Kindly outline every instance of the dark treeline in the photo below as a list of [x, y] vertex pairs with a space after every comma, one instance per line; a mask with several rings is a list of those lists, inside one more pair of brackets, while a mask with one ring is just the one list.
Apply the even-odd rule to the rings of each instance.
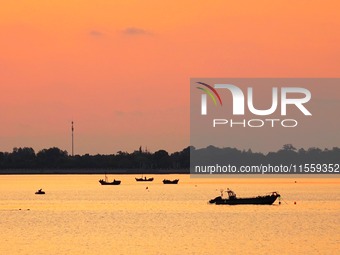
[[217, 164], [222, 165], [228, 165], [228, 164], [236, 166], [269, 164], [273, 165], [290, 164], [340, 164], [340, 148], [336, 147], [322, 150], [314, 147], [307, 149], [297, 149], [291, 144], [285, 144], [281, 149], [276, 152], [270, 152], [266, 154], [253, 152], [250, 150], [239, 150], [235, 148], [219, 148], [212, 146], [202, 149], [191, 149], [191, 155], [192, 159], [196, 165], [213, 165]]
[[[141, 172], [152, 172], [156, 173], [160, 170], [167, 170], [168, 173], [173, 172], [189, 172], [190, 164], [190, 154], [198, 166], [201, 162], [205, 164], [209, 163], [214, 164], [231, 164], [237, 166], [244, 165], [267, 164], [269, 163], [274, 165], [285, 164], [318, 163], [339, 163], [340, 157], [340, 148], [326, 149], [322, 150], [318, 148], [301, 149], [297, 150], [292, 144], [286, 144], [280, 150], [266, 154], [253, 152], [250, 150], [239, 150], [235, 148], [219, 148], [212, 146], [202, 149], [196, 149], [193, 147], [188, 147], [179, 152], [170, 154], [164, 150], [159, 150], [153, 153], [141, 150], [142, 148], [131, 153], [119, 151], [115, 154], [107, 155], [88, 155], [90, 154], [70, 156], [67, 152], [55, 147], [42, 150], [36, 153], [32, 148], [14, 148], [12, 152], [0, 152], [0, 173], [11, 173], [11, 169], [25, 169], [24, 172], [31, 173], [30, 169], [73, 169], [75, 174], [77, 169], [126, 169], [128, 170], [137, 169]], [[139, 171], [125, 171], [127, 173]], [[88, 170], [83, 173], [88, 173]]]
[[105, 155], [88, 155], [90, 154], [72, 156], [68, 155], [68, 152], [55, 147], [47, 149], [43, 149], [37, 153], [31, 148], [26, 147], [22, 148], [14, 148], [12, 152], [0, 152], [0, 169], [148, 169], [189, 169], [190, 161], [190, 148], [188, 147], [179, 152], [177, 152], [170, 154], [164, 150], [159, 150], [153, 153], [141, 150], [142, 148], [131, 153], [119, 151], [117, 154]]

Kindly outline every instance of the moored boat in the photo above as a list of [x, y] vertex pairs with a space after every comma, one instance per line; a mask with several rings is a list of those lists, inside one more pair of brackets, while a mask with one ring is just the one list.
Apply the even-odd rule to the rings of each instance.
[[111, 182], [109, 182], [107, 177], [105, 173], [105, 180], [101, 179], [99, 181], [101, 185], [120, 185], [121, 181], [119, 180], [115, 180], [115, 179]]
[[145, 178], [142, 177], [140, 178], [135, 178], [136, 181], [141, 182], [146, 182], [146, 181], [150, 182], [154, 180], [154, 178], [149, 178], [143, 177]]
[[108, 182], [106, 181], [101, 179], [101, 180], [98, 181], [102, 184], [100, 185], [120, 185], [121, 181], [119, 180], [115, 180], [115, 178], [112, 182]]
[[163, 184], [177, 184], [179, 181], [179, 179], [170, 180], [166, 179], [164, 179], [163, 182]]
[[41, 189], [39, 189], [39, 190], [34, 193], [37, 194], [46, 194], [44, 193], [46, 192]]
[[251, 197], [241, 198], [237, 198], [235, 193], [231, 190], [227, 189], [228, 197], [229, 198], [223, 198], [222, 195], [210, 200], [209, 202], [210, 204], [223, 205], [237, 205], [241, 204], [262, 205], [270, 205], [274, 203], [276, 199], [281, 195], [276, 192], [272, 192], [271, 194], [263, 196]]

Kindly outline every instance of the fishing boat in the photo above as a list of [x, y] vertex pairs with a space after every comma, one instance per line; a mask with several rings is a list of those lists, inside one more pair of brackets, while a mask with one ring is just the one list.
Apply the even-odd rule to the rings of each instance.
[[44, 193], [46, 192], [41, 189], [39, 189], [39, 190], [34, 193], [40, 195], [42, 194], [46, 194]]
[[264, 196], [251, 197], [241, 198], [237, 198], [235, 193], [231, 190], [227, 188], [228, 198], [223, 198], [223, 191], [221, 192], [221, 196], [219, 196], [209, 201], [210, 204], [223, 205], [237, 205], [241, 204], [262, 205], [270, 205], [274, 203], [276, 199], [281, 195], [276, 192], [270, 192], [272, 193]]
[[149, 178], [143, 177], [145, 178], [142, 177], [140, 178], [136, 178], [134, 179], [138, 182], [150, 182], [154, 180], [154, 178]]
[[119, 180], [115, 180], [115, 179], [111, 182], [109, 182], [107, 177], [105, 173], [105, 180], [101, 179], [99, 181], [101, 185], [120, 185], [121, 181]]
[[179, 181], [179, 179], [170, 180], [166, 179], [164, 179], [163, 182], [163, 184], [177, 184]]

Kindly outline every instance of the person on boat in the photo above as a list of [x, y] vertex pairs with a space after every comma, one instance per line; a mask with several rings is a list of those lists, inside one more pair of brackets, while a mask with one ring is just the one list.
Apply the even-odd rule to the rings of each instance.
[[228, 188], [227, 187], [227, 192], [230, 200], [231, 199], [235, 199], [236, 198], [236, 194], [231, 190]]

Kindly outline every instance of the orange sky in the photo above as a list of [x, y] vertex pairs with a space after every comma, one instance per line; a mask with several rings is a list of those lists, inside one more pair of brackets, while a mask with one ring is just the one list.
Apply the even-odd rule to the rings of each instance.
[[0, 119], [0, 151], [11, 151], [13, 147], [29, 146], [37, 150], [54, 146], [70, 151], [70, 121], [75, 120], [76, 153], [115, 153], [119, 150], [132, 151], [142, 145], [153, 151], [163, 148], [171, 152], [189, 146], [189, 77], [339, 77], [340, 41], [340, 5], [339, 1], [214, 1], [214, 5], [206, 1], [166, 1], [50, 0], [18, 0], [0, 2]]

